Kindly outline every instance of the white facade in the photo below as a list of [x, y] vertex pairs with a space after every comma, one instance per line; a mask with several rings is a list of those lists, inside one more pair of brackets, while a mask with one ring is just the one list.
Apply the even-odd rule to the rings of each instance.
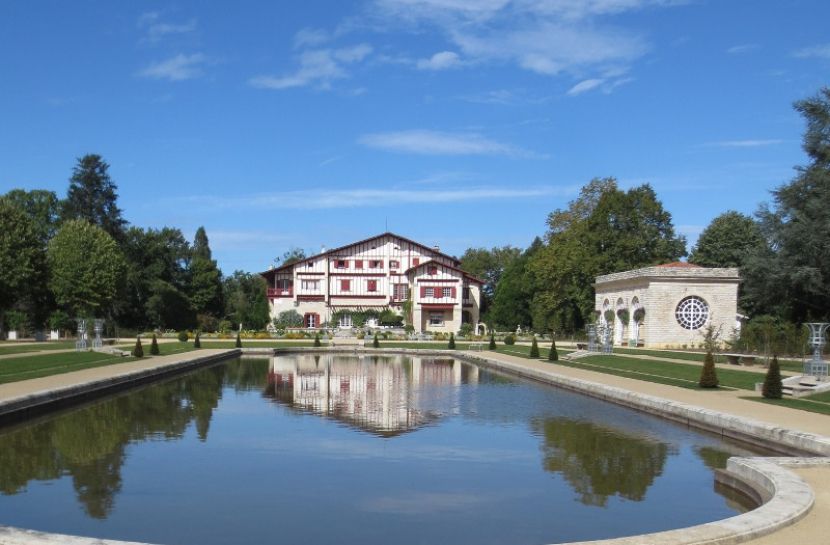
[[739, 325], [737, 308], [739, 273], [737, 268], [704, 268], [685, 263], [672, 263], [664, 265], [600, 276], [595, 279], [595, 309], [598, 314], [598, 323], [611, 326], [615, 345], [638, 345], [669, 348], [698, 347], [703, 342], [702, 331], [710, 323], [721, 330], [721, 339], [729, 339]]
[[[295, 310], [302, 316], [305, 328], [318, 328], [324, 325], [349, 327], [348, 311], [382, 310], [388, 308], [405, 316], [406, 302], [411, 300], [411, 322], [417, 332], [457, 332], [463, 322], [477, 324], [479, 319], [481, 281], [458, 268], [458, 260], [439, 251], [391, 233], [385, 234], [324, 252], [296, 263], [261, 273], [268, 283], [269, 308], [272, 319], [287, 310]], [[344, 309], [343, 323], [330, 324], [333, 313]]]

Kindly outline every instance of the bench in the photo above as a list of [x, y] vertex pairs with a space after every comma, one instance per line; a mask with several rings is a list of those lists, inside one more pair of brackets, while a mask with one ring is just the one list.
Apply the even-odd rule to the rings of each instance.
[[742, 354], [726, 353], [724, 354], [720, 354], [726, 357], [728, 363], [734, 365], [755, 365], [757, 356], [746, 354]]

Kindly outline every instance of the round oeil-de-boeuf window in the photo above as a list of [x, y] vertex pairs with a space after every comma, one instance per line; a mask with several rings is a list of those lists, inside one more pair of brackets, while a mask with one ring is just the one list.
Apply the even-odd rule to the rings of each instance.
[[684, 328], [690, 330], [696, 330], [700, 328], [705, 324], [709, 317], [709, 308], [707, 303], [699, 297], [695, 296], [690, 296], [681, 300], [677, 306], [675, 313], [678, 323]]

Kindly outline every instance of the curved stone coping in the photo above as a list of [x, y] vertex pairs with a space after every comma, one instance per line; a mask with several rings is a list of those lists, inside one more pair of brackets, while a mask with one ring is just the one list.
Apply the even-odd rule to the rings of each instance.
[[[572, 542], [565, 545], [725, 545], [744, 542], [765, 535], [792, 524], [804, 517], [813, 506], [815, 499], [814, 493], [804, 480], [786, 467], [803, 467], [830, 466], [830, 458], [760, 458], [729, 458], [727, 470], [729, 476], [748, 485], [765, 503], [756, 509], [730, 518], [695, 526], [654, 533], [603, 540]], [[792, 433], [810, 448], [828, 444], [827, 438], [771, 426], [755, 421], [636, 393], [621, 389], [474, 355], [445, 350], [415, 350], [409, 349], [379, 350], [275, 349], [274, 353], [298, 352], [305, 353], [400, 353], [448, 356], [505, 370], [517, 375], [561, 386], [597, 397], [666, 416], [666, 412], [676, 408], [681, 412], [693, 410], [687, 417], [690, 424], [708, 421], [710, 417], [727, 418], [722, 425], [734, 425], [743, 421], [739, 428], [746, 432], [775, 431], [781, 436]], [[148, 545], [141, 543], [48, 533], [5, 526], [0, 526], [0, 543], [11, 545]], [[208, 358], [198, 358], [182, 364], [198, 365]], [[223, 358], [240, 353], [231, 351], [218, 356]], [[634, 403], [632, 399], [640, 398], [640, 402]], [[765, 434], [760, 439], [769, 440]]]

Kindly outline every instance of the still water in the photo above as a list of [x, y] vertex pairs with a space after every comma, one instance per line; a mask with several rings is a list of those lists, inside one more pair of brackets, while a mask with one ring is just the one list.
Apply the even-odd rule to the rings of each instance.
[[0, 523], [54, 532], [169, 544], [233, 544], [292, 543], [315, 544], [537, 544], [611, 537], [676, 528], [729, 517], [746, 508], [713, 488], [713, 471], [731, 455], [748, 455], [744, 447], [641, 413], [450, 360], [396, 356], [285, 356], [269, 359], [239, 359], [0, 432]]

